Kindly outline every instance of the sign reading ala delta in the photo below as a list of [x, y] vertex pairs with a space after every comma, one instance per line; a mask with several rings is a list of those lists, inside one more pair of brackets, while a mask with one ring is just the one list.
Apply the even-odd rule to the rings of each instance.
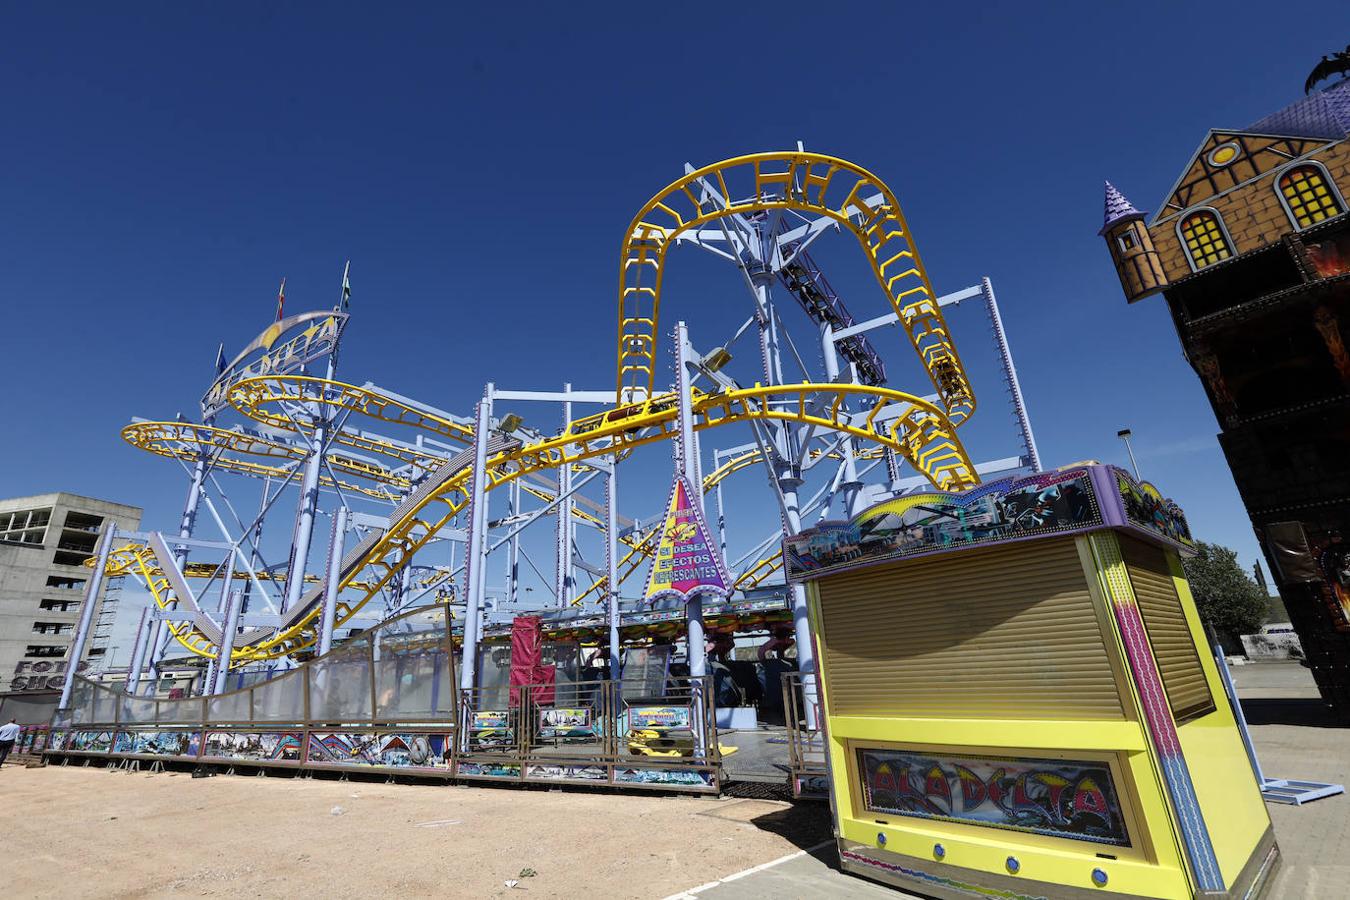
[[687, 601], [697, 594], [708, 594], [722, 599], [729, 595], [729, 579], [717, 549], [711, 540], [701, 506], [691, 501], [692, 492], [685, 478], [679, 475], [673, 484], [664, 524], [655, 559], [650, 571], [644, 597], [648, 601], [669, 597]]

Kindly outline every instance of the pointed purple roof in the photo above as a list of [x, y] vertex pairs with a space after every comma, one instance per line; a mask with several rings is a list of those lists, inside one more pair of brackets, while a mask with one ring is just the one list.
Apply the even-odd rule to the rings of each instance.
[[1124, 221], [1144, 218], [1146, 214], [1133, 206], [1108, 180], [1105, 184], [1105, 200], [1104, 223], [1098, 234], [1103, 235], [1112, 227]]
[[1307, 96], [1252, 124], [1245, 131], [1260, 134], [1338, 140], [1350, 135], [1350, 77]]

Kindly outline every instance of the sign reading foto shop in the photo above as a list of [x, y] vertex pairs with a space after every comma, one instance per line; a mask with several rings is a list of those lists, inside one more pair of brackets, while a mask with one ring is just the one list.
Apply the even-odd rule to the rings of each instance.
[[857, 751], [866, 809], [874, 813], [948, 820], [1121, 846], [1130, 844], [1117, 790], [1108, 765], [1103, 762], [1017, 758], [989, 758], [960, 755], [935, 756], [909, 751], [863, 748]]

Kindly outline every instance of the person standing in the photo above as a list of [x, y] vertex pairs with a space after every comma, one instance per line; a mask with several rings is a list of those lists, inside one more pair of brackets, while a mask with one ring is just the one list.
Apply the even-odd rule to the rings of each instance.
[[21, 733], [21, 728], [16, 723], [16, 719], [12, 718], [8, 723], [0, 727], [0, 767], [3, 765]]

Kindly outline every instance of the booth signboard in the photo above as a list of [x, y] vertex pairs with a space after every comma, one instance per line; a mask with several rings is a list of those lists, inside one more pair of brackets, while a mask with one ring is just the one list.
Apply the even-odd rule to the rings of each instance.
[[583, 737], [592, 735], [592, 711], [588, 708], [571, 708], [550, 707], [539, 709], [539, 738]]
[[[267, 328], [224, 367], [201, 401], [202, 415], [207, 418], [227, 408], [230, 389], [245, 379], [270, 375], [286, 375], [298, 371], [301, 367], [330, 353], [336, 348], [348, 318], [345, 312], [327, 310], [303, 313], [274, 323]], [[284, 342], [277, 344], [282, 335], [288, 336]]]
[[978, 546], [1085, 532], [1107, 526], [1123, 526], [1163, 538], [1185, 552], [1195, 547], [1184, 512], [1147, 482], [1137, 482], [1120, 468], [1080, 464], [1057, 471], [1002, 479], [959, 493], [936, 491], [905, 495], [872, 506], [848, 522], [826, 522], [783, 541], [788, 577], [800, 580], [892, 559], [908, 558]]
[[692, 720], [690, 707], [682, 706], [635, 706], [628, 709], [629, 728], [633, 730], [652, 728], [689, 728]]
[[874, 813], [951, 820], [1121, 846], [1131, 844], [1110, 767], [1102, 762], [928, 754], [888, 749], [862, 748], [857, 751], [865, 808]]
[[1073, 468], [1064, 471], [1041, 473], [1028, 477], [1002, 479], [962, 493], [932, 492], [905, 495], [873, 506], [849, 522], [827, 522], [784, 541], [790, 572], [801, 574], [841, 569], [895, 557], [904, 557], [970, 545], [1087, 529], [1103, 521], [1087, 469]]
[[670, 596], [683, 601], [698, 595], [708, 595], [721, 599], [729, 595], [731, 582], [715, 544], [711, 539], [701, 508], [684, 477], [680, 475], [673, 484], [655, 558], [649, 573], [644, 597], [648, 602]]
[[1195, 542], [1191, 535], [1188, 524], [1179, 506], [1164, 496], [1149, 482], [1136, 482], [1121, 470], [1116, 470], [1117, 484], [1128, 521], [1137, 526], [1152, 531], [1186, 547], [1195, 547]]
[[474, 711], [471, 717], [470, 728], [474, 731], [502, 729], [510, 726], [509, 712], [502, 710], [491, 710], [489, 711]]

